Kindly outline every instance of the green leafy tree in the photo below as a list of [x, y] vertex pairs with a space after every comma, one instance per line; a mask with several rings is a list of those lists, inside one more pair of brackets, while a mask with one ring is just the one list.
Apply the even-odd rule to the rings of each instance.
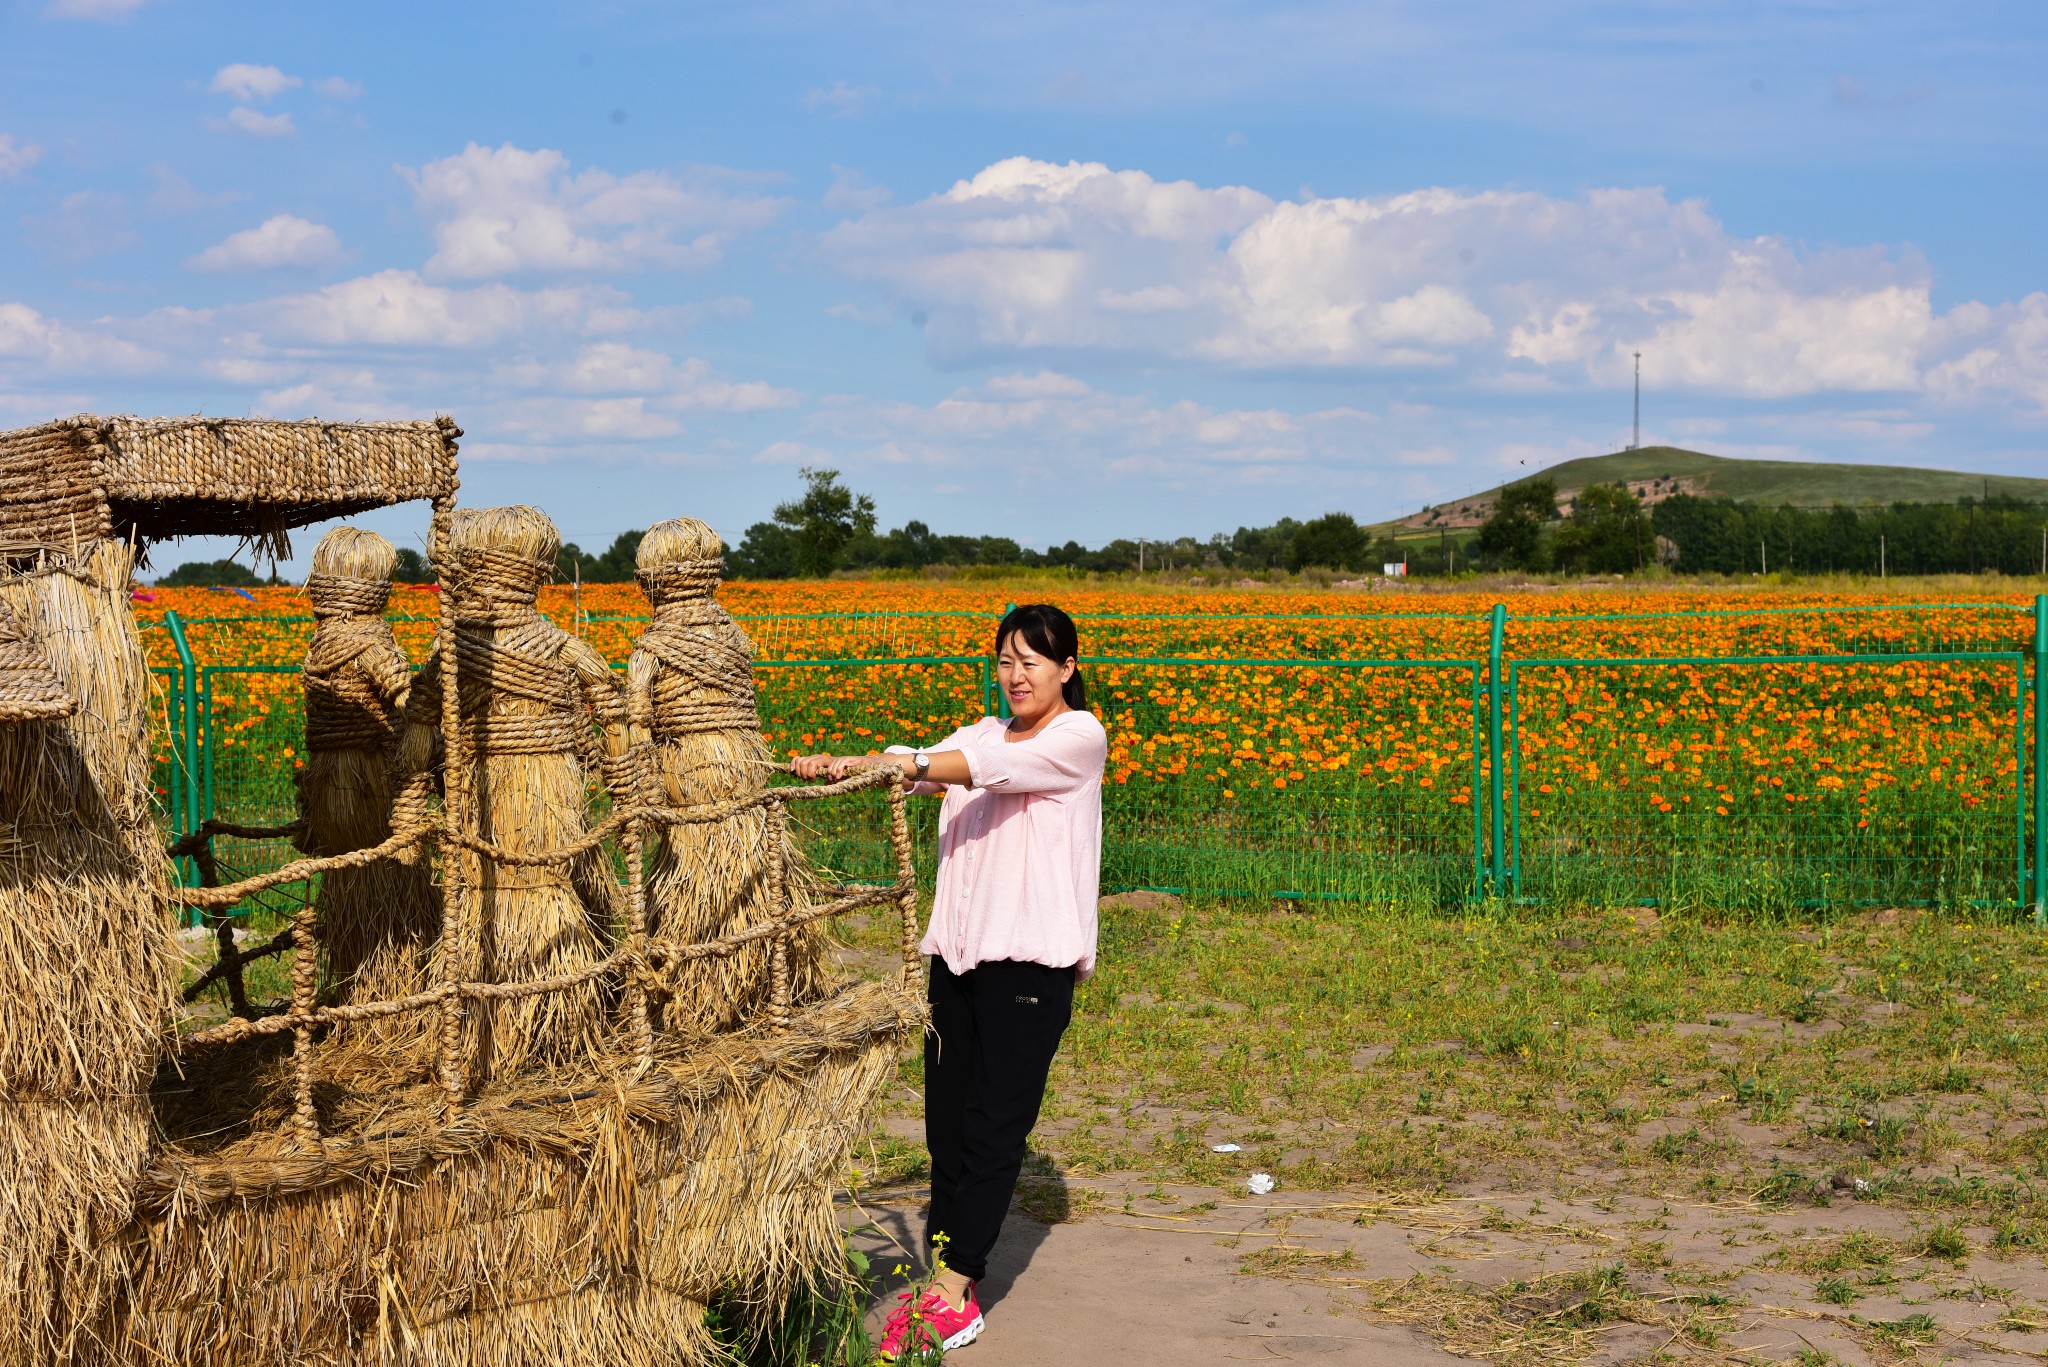
[[874, 537], [876, 521], [872, 497], [855, 493], [840, 484], [838, 471], [805, 467], [801, 472], [806, 488], [801, 498], [776, 506], [772, 522], [755, 524], [748, 528], [741, 545], [728, 562], [729, 571], [740, 577], [776, 578], [797, 576], [822, 577], [839, 568], [855, 543]]
[[436, 578], [432, 565], [418, 550], [408, 547], [399, 547], [397, 551], [397, 561], [392, 577], [395, 582], [416, 584], [430, 582]]
[[265, 581], [248, 568], [229, 558], [207, 562], [184, 562], [157, 582], [166, 587], [245, 587], [262, 585]]
[[1290, 570], [1297, 571], [1310, 566], [1357, 571], [1364, 568], [1371, 553], [1370, 539], [1349, 514], [1330, 513], [1301, 525], [1287, 543], [1286, 564]]
[[1602, 484], [1582, 488], [1575, 499], [1572, 513], [1555, 534], [1555, 557], [1558, 568], [1570, 572], [1605, 574], [1626, 573], [1640, 569], [1654, 553], [1654, 533], [1637, 496], [1623, 484]]
[[1476, 544], [1480, 555], [1493, 564], [1522, 569], [1543, 569], [1545, 556], [1543, 532], [1546, 525], [1557, 518], [1555, 479], [1541, 475], [1503, 488], [1496, 499], [1494, 510], [1480, 529]]
[[632, 530], [620, 534], [601, 556], [591, 556], [573, 542], [564, 544], [557, 555], [555, 578], [560, 582], [610, 583], [631, 582], [635, 576], [637, 549], [645, 534], [643, 530]]

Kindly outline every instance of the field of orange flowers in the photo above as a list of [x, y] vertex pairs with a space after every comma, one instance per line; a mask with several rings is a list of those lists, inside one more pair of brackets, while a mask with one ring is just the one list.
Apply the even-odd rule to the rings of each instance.
[[[1056, 596], [1079, 620], [1091, 694], [1111, 733], [1106, 871], [1111, 884], [1452, 900], [1482, 886], [1538, 898], [1709, 897], [1759, 903], [1919, 900], [2009, 902], [2020, 898], [2025, 714], [2019, 657], [2032, 649], [2032, 600], [1983, 594], [1962, 605], [1787, 590], [1536, 592], [1518, 594], [1196, 591], [1078, 588]], [[720, 597], [756, 641], [764, 729], [780, 754], [933, 741], [986, 706], [992, 626], [1018, 591], [982, 584], [804, 582], [731, 584]], [[159, 590], [135, 606], [154, 665], [169, 670], [178, 658], [164, 617], [175, 609], [197, 665], [211, 667], [211, 810], [251, 820], [288, 810], [298, 711], [294, 669], [312, 627], [297, 589], [215, 590]], [[648, 608], [635, 587], [550, 588], [544, 610], [622, 662]], [[826, 861], [857, 875], [878, 853], [871, 828], [852, 820], [813, 835]], [[437, 595], [412, 588], [393, 599], [398, 638], [418, 659], [431, 639]], [[1503, 604], [1499, 785], [1495, 783], [1488, 670], [1495, 602]]]

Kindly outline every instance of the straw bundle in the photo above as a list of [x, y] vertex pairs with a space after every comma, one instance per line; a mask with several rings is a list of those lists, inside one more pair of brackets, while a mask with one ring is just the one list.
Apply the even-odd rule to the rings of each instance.
[[[695, 1049], [664, 1039], [651, 1070], [637, 1077], [623, 1049], [589, 1069], [534, 1075], [488, 1086], [451, 1126], [433, 1086], [328, 1097], [331, 1124], [345, 1135], [307, 1151], [274, 1122], [279, 1059], [242, 1044], [192, 1076], [201, 1098], [163, 1111], [177, 1146], [161, 1156], [144, 1181], [136, 1293], [119, 1329], [129, 1363], [205, 1362], [214, 1367], [267, 1367], [278, 1362], [499, 1367], [649, 1367], [710, 1361], [702, 1314], [709, 1298], [736, 1290], [769, 1314], [799, 1282], [837, 1266], [840, 1238], [829, 1193], [862, 1132], [868, 1104], [922, 1018], [917, 997], [898, 983], [855, 986], [794, 1016], [788, 1029], [728, 1035]], [[246, 1108], [230, 1135], [203, 1133], [222, 1119], [217, 1100]]]
[[74, 559], [49, 553], [0, 571], [0, 600], [77, 708], [69, 717], [0, 725], [0, 1361], [29, 1364], [62, 1361], [90, 1344], [124, 1270], [117, 1237], [128, 1220], [150, 1139], [145, 1089], [155, 1070], [170, 1012], [176, 959], [162, 900], [166, 866], [150, 823], [149, 675], [127, 602], [130, 550], [111, 539], [89, 545]]
[[76, 711], [76, 702], [24, 631], [6, 602], [0, 599], [0, 722], [59, 719]]
[[[389, 837], [396, 741], [411, 681], [409, 662], [384, 617], [397, 553], [389, 541], [374, 533], [345, 525], [329, 532], [316, 548], [306, 586], [317, 622], [303, 665], [307, 761], [299, 776], [303, 828], [297, 844], [310, 856], [332, 855], [374, 846]], [[330, 872], [322, 879], [317, 905], [333, 995], [340, 1000], [376, 1000], [404, 996], [425, 986], [426, 951], [439, 927], [439, 905], [425, 868], [394, 861]], [[360, 1023], [330, 1037], [329, 1046], [378, 1056], [387, 1066], [400, 1064], [423, 1038], [429, 1022], [416, 1015]]]
[[[721, 802], [762, 792], [770, 763], [756, 708], [751, 642], [714, 598], [722, 573], [722, 544], [713, 529], [697, 519], [679, 518], [654, 525], [638, 545], [637, 578], [653, 607], [653, 621], [636, 644], [627, 669], [627, 702], [636, 733], [652, 735], [655, 800], [679, 807]], [[774, 919], [767, 879], [771, 861], [780, 861], [788, 880], [802, 863], [779, 823], [757, 807], [721, 822], [664, 829], [659, 838], [649, 885], [650, 927], [662, 938], [688, 943], [714, 939]], [[771, 952], [766, 945], [732, 956], [687, 965], [666, 1008], [666, 1023], [674, 1029], [724, 1030], [759, 1012], [770, 989]], [[816, 992], [825, 934], [820, 926], [789, 936], [784, 948], [794, 1001], [808, 1001]]]
[[[547, 515], [527, 506], [459, 511], [453, 518], [447, 573], [457, 627], [453, 644], [438, 636], [408, 703], [403, 766], [417, 772], [428, 764], [442, 713], [441, 651], [458, 651], [461, 715], [474, 755], [471, 779], [480, 837], [514, 854], [558, 849], [587, 833], [592, 773], [620, 760], [626, 749], [625, 713], [612, 673], [601, 655], [542, 616], [533, 604], [551, 574], [560, 537]], [[594, 849], [568, 866], [482, 863], [474, 913], [461, 918], [478, 936], [474, 945], [441, 943], [438, 953], [455, 955], [474, 975], [500, 982], [530, 981], [582, 970], [607, 954], [616, 920], [616, 888], [601, 851]], [[481, 1007], [477, 1059], [483, 1075], [510, 1075], [532, 1063], [585, 1057], [599, 1047], [605, 1002], [595, 985]]]

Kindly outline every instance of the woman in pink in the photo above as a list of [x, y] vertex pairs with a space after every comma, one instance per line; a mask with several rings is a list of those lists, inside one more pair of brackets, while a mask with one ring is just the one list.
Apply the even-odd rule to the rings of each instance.
[[933, 1029], [925, 1041], [925, 1106], [932, 1175], [929, 1233], [944, 1236], [941, 1271], [917, 1307], [906, 1302], [890, 1320], [880, 1352], [886, 1361], [916, 1347], [958, 1348], [977, 1337], [985, 1325], [975, 1293], [1009, 1206], [1057, 1046], [1070, 1017], [1074, 986], [1094, 970], [1106, 733], [1086, 705], [1075, 626], [1067, 613], [1047, 605], [1025, 605], [1006, 614], [996, 633], [997, 672], [1012, 718], [985, 717], [923, 750], [893, 745], [885, 756], [808, 756], [795, 762], [800, 778], [837, 777], [877, 760], [898, 764], [923, 793], [942, 793], [937, 884], [923, 951], [930, 956], [929, 993]]

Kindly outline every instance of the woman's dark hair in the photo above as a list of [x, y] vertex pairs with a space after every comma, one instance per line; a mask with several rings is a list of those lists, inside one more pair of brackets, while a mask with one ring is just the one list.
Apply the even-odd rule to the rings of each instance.
[[[1023, 643], [1038, 654], [1061, 663], [1078, 657], [1078, 634], [1072, 618], [1060, 608], [1046, 604], [1027, 604], [1014, 607], [1001, 619], [995, 638], [995, 650], [999, 655], [1003, 644], [1013, 633], [1021, 636]], [[1079, 711], [1087, 710], [1085, 683], [1077, 666], [1073, 675], [1064, 682], [1062, 690], [1064, 701], [1069, 708]]]

